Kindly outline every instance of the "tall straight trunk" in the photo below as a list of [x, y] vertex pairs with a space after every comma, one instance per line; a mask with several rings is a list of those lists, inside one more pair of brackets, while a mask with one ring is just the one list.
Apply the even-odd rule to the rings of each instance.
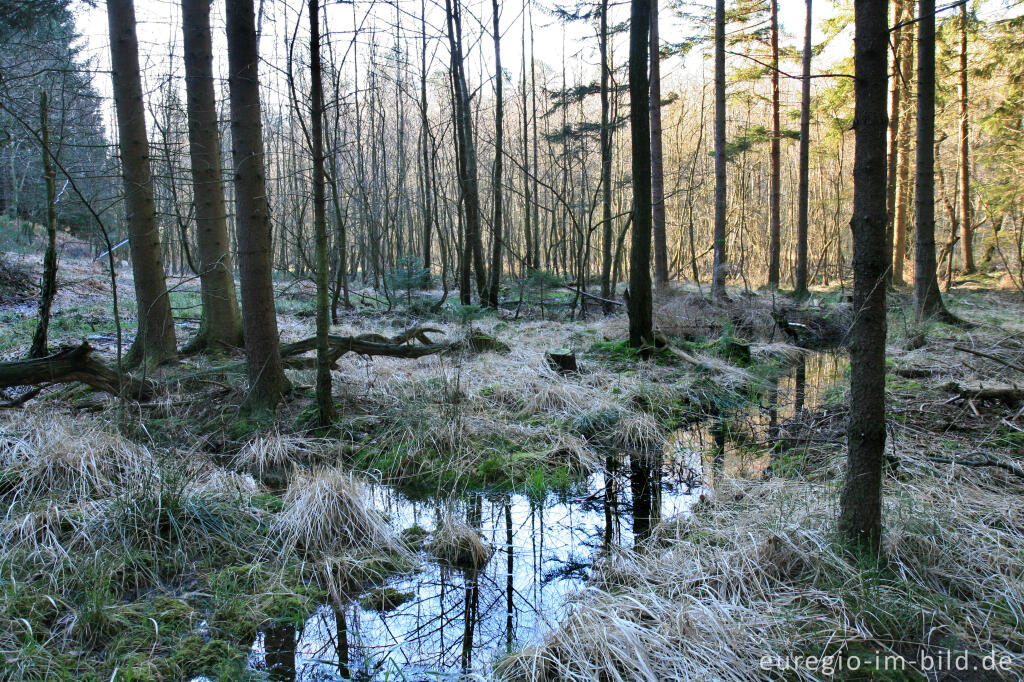
[[[913, 32], [908, 25], [900, 31], [898, 47], [898, 67], [897, 72], [901, 87], [900, 110], [901, 124], [898, 131], [896, 176], [894, 182], [892, 274], [891, 281], [894, 286], [901, 286], [905, 285], [904, 272], [904, 263], [906, 258], [908, 225], [910, 218], [910, 200], [911, 194], [910, 171], [911, 145], [911, 117], [914, 107], [910, 94], [913, 64]], [[913, 0], [897, 0], [899, 24], [913, 19]]]
[[531, 83], [532, 144], [534, 176], [532, 186], [533, 219], [534, 233], [533, 243], [534, 251], [532, 255], [532, 268], [537, 269], [541, 268], [540, 257], [540, 235], [539, 176], [540, 170], [539, 163], [538, 140], [539, 130], [537, 114], [536, 62], [534, 48], [534, 35], [532, 15], [533, 0], [529, 0]]
[[727, 163], [725, 155], [726, 137], [725, 16], [725, 0], [716, 0], [715, 25], [715, 172], [714, 244], [714, 261], [712, 279], [712, 299], [721, 299], [726, 297], [725, 282], [727, 271], [726, 236], [726, 210], [727, 188], [726, 181]]
[[107, 0], [110, 37], [112, 77], [118, 128], [122, 176], [126, 195], [127, 217], [138, 318], [137, 334], [127, 356], [127, 364], [153, 366], [173, 358], [176, 352], [175, 330], [167, 291], [155, 205], [139, 63], [134, 4], [132, 0]]
[[311, 122], [310, 129], [313, 157], [313, 189], [316, 301], [316, 393], [318, 425], [325, 428], [333, 421], [335, 414], [332, 392], [331, 361], [328, 337], [330, 331], [328, 243], [326, 221], [325, 159], [324, 154], [323, 129], [324, 114], [319, 22], [319, 0], [309, 0], [311, 95]]
[[935, 0], [919, 0], [918, 42], [917, 143], [917, 160], [915, 190], [916, 200], [915, 231], [915, 287], [916, 315], [919, 320], [933, 316], [948, 317], [938, 286], [935, 243], [934, 188], [935, 44]]
[[253, 0], [226, 0], [227, 48], [228, 52], [232, 150], [235, 178], [236, 224], [243, 322], [250, 390], [245, 404], [254, 411], [274, 409], [287, 385], [281, 363], [272, 278], [272, 244], [270, 219], [266, 188], [258, 66], [259, 62]]
[[769, 247], [769, 288], [778, 288], [780, 280], [781, 230], [781, 201], [780, 98], [779, 73], [779, 47], [778, 0], [771, 0], [771, 25], [770, 29], [771, 51], [772, 126], [770, 146], [770, 224]]
[[888, 0], [855, 0], [855, 152], [853, 214], [851, 221], [854, 244], [854, 322], [850, 331], [851, 385], [847, 470], [840, 502], [839, 529], [849, 543], [872, 553], [878, 552], [882, 533], [881, 500], [882, 469], [885, 441], [885, 394], [886, 288], [883, 280], [890, 261], [885, 248], [886, 212], [885, 200], [886, 178]]
[[487, 295], [487, 306], [497, 308], [502, 265], [503, 235], [503, 213], [502, 184], [504, 137], [503, 104], [503, 87], [504, 75], [501, 64], [500, 43], [499, 10], [498, 0], [492, 0], [495, 64], [495, 154], [492, 179], [493, 207], [492, 248]]
[[808, 295], [808, 225], [809, 191], [810, 104], [812, 48], [812, 0], [806, 0], [805, 33], [802, 60], [802, 83], [800, 129], [798, 197], [797, 242], [797, 258], [795, 284], [795, 294], [799, 299]]
[[202, 306], [200, 332], [190, 344], [192, 350], [212, 349], [219, 350], [241, 346], [243, 341], [241, 317], [236, 296], [233, 268], [228, 237], [226, 209], [222, 184], [222, 171], [212, 64], [212, 42], [210, 26], [210, 0], [182, 0], [185, 75], [190, 152], [199, 257], [199, 270]]
[[630, 297], [627, 305], [630, 345], [635, 348], [654, 348], [653, 330], [651, 278], [650, 268], [652, 219], [651, 170], [651, 150], [648, 71], [647, 64], [651, 0], [631, 0], [629, 64], [629, 77], [633, 199], [633, 221], [630, 257]]
[[[531, 173], [529, 146], [529, 118], [526, 62], [527, 58], [526, 43], [526, 28], [524, 24], [522, 36], [522, 72], [521, 76], [522, 104], [522, 172], [524, 207], [524, 244], [525, 258], [522, 263], [527, 271], [532, 267], [532, 238]], [[521, 274], [525, 274], [521, 268]]]
[[[467, 282], [470, 267], [474, 272], [478, 295], [484, 300], [487, 285], [482, 246], [477, 164], [469, 93], [465, 74], [462, 36], [460, 0], [446, 0], [447, 27], [451, 51], [456, 133], [458, 138], [459, 176], [465, 220], [465, 256], [463, 282]], [[460, 290], [460, 296], [465, 304], [470, 292]]]
[[420, 95], [421, 122], [422, 168], [423, 214], [422, 255], [423, 267], [427, 269], [431, 268], [431, 261], [433, 218], [434, 208], [432, 204], [430, 161], [429, 151], [430, 147], [430, 135], [428, 113], [427, 84], [427, 37], [425, 17], [425, 10], [426, 0], [421, 0], [421, 27], [422, 35]]
[[660, 74], [660, 50], [658, 0], [650, 0], [650, 104], [651, 165], [653, 237], [655, 284], [660, 288], [667, 284], [669, 278], [668, 267], [664, 186]]
[[967, 52], [968, 40], [967, 29], [968, 19], [966, 2], [960, 6], [959, 105], [959, 179], [961, 243], [963, 258], [963, 270], [966, 275], [976, 271], [973, 247], [973, 232], [970, 195], [969, 113], [968, 108], [968, 61]]
[[600, 83], [601, 113], [600, 145], [601, 161], [602, 211], [602, 252], [601, 297], [606, 300], [603, 304], [605, 314], [611, 314], [613, 305], [609, 302], [612, 298], [614, 283], [612, 282], [613, 244], [614, 237], [612, 221], [612, 134], [610, 118], [610, 69], [608, 49], [608, 0], [601, 0], [600, 11], [600, 33], [599, 37], [601, 78]]
[[40, 95], [40, 132], [42, 164], [47, 206], [46, 221], [47, 245], [43, 262], [43, 277], [39, 305], [39, 315], [30, 350], [29, 357], [40, 358], [48, 355], [48, 329], [52, 304], [56, 291], [57, 256], [56, 237], [57, 225], [56, 206], [55, 170], [51, 156], [49, 139], [48, 110], [47, 96], [44, 90]]
[[[894, 229], [896, 210], [896, 191], [900, 132], [906, 123], [901, 116], [902, 98], [905, 87], [900, 72], [900, 61], [901, 37], [903, 33], [909, 31], [909, 27], [901, 27], [901, 0], [896, 0], [893, 4], [893, 23], [895, 27], [892, 32], [893, 60], [889, 84], [889, 120], [886, 199], [887, 214], [886, 247], [891, 259], [894, 243]], [[892, 268], [886, 276], [886, 284], [890, 289], [893, 285]]]

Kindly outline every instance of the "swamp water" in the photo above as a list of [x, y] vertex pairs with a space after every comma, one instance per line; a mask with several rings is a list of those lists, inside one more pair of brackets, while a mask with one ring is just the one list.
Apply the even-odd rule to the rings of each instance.
[[770, 462], [770, 448], [779, 424], [817, 406], [842, 377], [848, 362], [844, 356], [823, 353], [809, 356], [762, 394], [760, 404], [749, 404], [677, 432], [659, 457], [609, 457], [612, 468], [597, 472], [568, 494], [550, 494], [542, 501], [518, 493], [472, 493], [457, 500], [411, 499], [384, 485], [373, 489], [374, 503], [391, 518], [397, 529], [417, 525], [432, 531], [442, 513], [457, 513], [477, 528], [494, 551], [487, 565], [477, 571], [447, 568], [420, 551], [418, 572], [390, 580], [386, 585], [413, 597], [388, 613], [363, 609], [355, 599], [341, 610], [324, 603], [298, 629], [289, 627], [260, 632], [250, 654], [250, 668], [268, 671], [271, 680], [310, 682], [317, 680], [428, 680], [482, 677], [504, 655], [541, 640], [565, 615], [567, 596], [585, 589], [592, 564], [614, 547], [629, 547], [643, 538], [658, 520], [687, 512], [702, 492], [713, 488], [716, 471], [732, 476], [763, 476]]

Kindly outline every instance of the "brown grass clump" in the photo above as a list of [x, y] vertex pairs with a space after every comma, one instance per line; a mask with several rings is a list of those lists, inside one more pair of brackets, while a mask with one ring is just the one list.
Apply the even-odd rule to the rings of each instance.
[[55, 410], [30, 409], [11, 414], [0, 425], [0, 465], [4, 470], [2, 487], [8, 495], [24, 500], [43, 496], [73, 500], [116, 495], [154, 467], [155, 461], [149, 450], [143, 446], [129, 441], [97, 419]]
[[271, 432], [258, 434], [245, 443], [232, 458], [232, 463], [236, 469], [250, 473], [261, 480], [269, 473], [286, 470], [292, 467], [310, 447], [309, 440], [293, 434], [283, 434], [276, 430]]
[[493, 547], [485, 543], [481, 534], [464, 520], [452, 513], [447, 513], [441, 516], [429, 542], [426, 546], [427, 551], [448, 565], [469, 570], [478, 570], [486, 565], [493, 553]]
[[396, 535], [380, 513], [371, 505], [368, 486], [351, 474], [335, 468], [323, 468], [298, 474], [291, 481], [284, 498], [284, 507], [277, 519], [277, 529], [281, 544], [286, 552], [297, 551], [306, 556], [323, 557], [353, 548], [361, 548], [398, 553], [404, 551]]

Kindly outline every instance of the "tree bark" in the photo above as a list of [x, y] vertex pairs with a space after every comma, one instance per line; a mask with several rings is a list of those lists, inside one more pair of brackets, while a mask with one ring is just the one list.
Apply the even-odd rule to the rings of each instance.
[[919, 320], [934, 316], [945, 318], [949, 317], [941, 297], [937, 279], [937, 266], [935, 244], [934, 144], [935, 88], [935, 0], [918, 0], [919, 19], [917, 23], [918, 41], [917, 145], [915, 237], [915, 291], [916, 315]]
[[652, 215], [655, 285], [660, 288], [665, 286], [669, 280], [668, 266], [664, 185], [660, 74], [660, 52], [658, 0], [650, 0], [650, 100], [649, 104], [650, 120], [651, 154]]
[[119, 137], [122, 176], [125, 188], [127, 217], [138, 319], [137, 333], [126, 359], [129, 365], [141, 364], [151, 367], [173, 358], [176, 353], [175, 330], [166, 285], [159, 230], [156, 218], [139, 62], [134, 5], [133, 0], [107, 0], [110, 39], [112, 78]]
[[189, 139], [197, 237], [199, 249], [199, 270], [202, 305], [202, 313], [199, 334], [189, 345], [191, 350], [224, 350], [243, 345], [242, 323], [236, 295], [233, 268], [229, 245], [226, 209], [222, 183], [222, 170], [212, 63], [212, 42], [210, 26], [210, 0], [181, 0]]
[[[612, 219], [612, 134], [610, 118], [610, 69], [608, 49], [608, 0], [601, 0], [599, 38], [601, 78], [600, 83], [601, 113], [600, 147], [601, 159], [602, 217], [602, 251], [601, 296], [606, 300], [611, 300], [614, 286], [612, 281], [613, 247], [614, 237]], [[613, 311], [611, 304], [603, 303], [604, 314], [609, 314]]]
[[[907, 125], [901, 115], [902, 98], [905, 89], [900, 71], [900, 51], [902, 47], [901, 35], [911, 29], [901, 26], [902, 0], [896, 0], [893, 4], [893, 23], [895, 27], [892, 31], [893, 60], [889, 84], [890, 98], [887, 167], [886, 203], [887, 209], [886, 251], [891, 255], [893, 251], [894, 243], [896, 207], [896, 190], [900, 132]], [[892, 271], [891, 267], [886, 277], [887, 287], [892, 288], [893, 284]]]
[[716, 0], [715, 25], [715, 196], [714, 223], [714, 261], [712, 277], [712, 298], [716, 300], [726, 298], [725, 282], [727, 270], [726, 237], [726, 208], [727, 190], [726, 179], [727, 163], [725, 155], [726, 139], [725, 14], [725, 0]]
[[504, 139], [503, 102], [503, 89], [504, 73], [501, 65], [500, 42], [499, 9], [498, 0], [492, 0], [494, 55], [495, 53], [495, 150], [492, 181], [493, 204], [492, 249], [487, 292], [487, 305], [492, 308], [497, 308], [502, 267], [502, 252], [504, 247], [503, 228], [503, 211], [502, 182]]
[[809, 192], [810, 100], [812, 49], [812, 0], [806, 0], [805, 32], [802, 62], [802, 83], [800, 129], [798, 199], [797, 244], [797, 258], [795, 282], [795, 294], [799, 299], [808, 296], [808, 228]]
[[[899, 36], [898, 55], [899, 62], [898, 76], [902, 93], [900, 116], [903, 125], [899, 126], [897, 148], [897, 163], [895, 183], [893, 230], [893, 255], [891, 283], [895, 286], [905, 286], [904, 267], [907, 248], [907, 228], [910, 217], [910, 200], [911, 194], [910, 171], [911, 145], [911, 115], [914, 110], [914, 104], [909, 95], [912, 78], [914, 44], [912, 31], [909, 26], [902, 28]], [[913, 18], [913, 0], [897, 0], [899, 9], [898, 22], [903, 23]]]
[[633, 348], [654, 348], [650, 262], [652, 221], [651, 169], [651, 150], [648, 71], [647, 63], [651, 0], [631, 0], [629, 69], [630, 117], [632, 141], [633, 222], [630, 257], [630, 296], [627, 306], [629, 321], [629, 342]]
[[960, 6], [960, 15], [959, 108], [959, 178], [961, 245], [963, 257], [963, 272], [968, 275], [976, 271], [973, 246], [973, 232], [970, 195], [969, 113], [968, 106], [968, 58], [967, 54], [968, 40], [967, 29], [968, 19], [966, 2]]
[[781, 234], [781, 150], [779, 64], [779, 51], [778, 0], [770, 0], [771, 25], [770, 29], [771, 53], [772, 125], [770, 147], [770, 222], [769, 249], [769, 272], [768, 283], [770, 288], [777, 290], [780, 280]]
[[319, 427], [327, 427], [334, 420], [335, 412], [332, 391], [331, 363], [328, 356], [329, 351], [328, 336], [330, 332], [328, 246], [326, 220], [326, 198], [323, 129], [324, 112], [319, 23], [319, 0], [309, 0], [311, 103], [311, 122], [310, 129], [313, 157], [313, 192], [315, 252], [317, 368], [316, 381], [317, 419]]
[[258, 43], [256, 34], [253, 0], [226, 0], [226, 8], [232, 143], [232, 153], [235, 169], [236, 226], [243, 320], [250, 391], [246, 404], [253, 410], [274, 409], [287, 385], [281, 363], [272, 277], [272, 251], [271, 228], [266, 188], [258, 66]]
[[[470, 267], [474, 271], [478, 295], [481, 299], [485, 298], [487, 283], [482, 247], [477, 162], [473, 132], [470, 98], [465, 74], [462, 44], [462, 34], [460, 0], [446, 0], [445, 4], [452, 63], [451, 67], [454, 89], [456, 134], [458, 138], [459, 176], [465, 219], [465, 258], [461, 289], [468, 289]], [[460, 297], [465, 305], [469, 301], [470, 291], [460, 291]]]
[[48, 352], [48, 328], [53, 300], [56, 294], [57, 255], [56, 242], [56, 230], [57, 226], [56, 209], [55, 171], [50, 154], [47, 95], [45, 91], [40, 93], [40, 125], [42, 164], [46, 194], [46, 218], [47, 245], [43, 262], [43, 279], [40, 296], [39, 315], [29, 354], [31, 358], [44, 357]]
[[847, 470], [840, 502], [839, 529], [849, 543], [872, 553], [878, 552], [882, 533], [881, 500], [882, 469], [885, 441], [885, 393], [886, 288], [883, 281], [890, 260], [885, 248], [886, 212], [886, 173], [888, 0], [855, 0], [855, 150], [853, 216], [851, 221], [854, 243], [854, 321], [850, 333], [851, 385]]

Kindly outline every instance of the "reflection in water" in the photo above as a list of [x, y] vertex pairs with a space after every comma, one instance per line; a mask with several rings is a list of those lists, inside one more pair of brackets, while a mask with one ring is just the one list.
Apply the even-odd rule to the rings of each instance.
[[269, 679], [275, 682], [290, 682], [296, 678], [296, 633], [294, 627], [284, 626], [278, 626], [264, 630], [263, 637], [264, 659]]
[[433, 680], [446, 676], [486, 672], [501, 655], [536, 641], [565, 615], [566, 596], [585, 587], [591, 565], [603, 553], [640, 543], [659, 520], [687, 512], [707, 483], [717, 482], [723, 476], [759, 475], [768, 463], [768, 447], [795, 414], [815, 405], [845, 365], [833, 356], [813, 356], [796, 366], [795, 376], [782, 377], [761, 396], [768, 403], [738, 412], [724, 410], [710, 421], [676, 433], [664, 453], [606, 457], [604, 470], [594, 474], [577, 494], [548, 496], [542, 503], [520, 494], [472, 494], [456, 500], [412, 500], [384, 486], [373, 490], [374, 502], [400, 529], [415, 524], [431, 530], [443, 513], [460, 513], [497, 551], [492, 561], [476, 572], [441, 567], [422, 554], [418, 573], [393, 579], [389, 584], [399, 590], [414, 592], [415, 598], [388, 613], [366, 611], [355, 602], [338, 609], [325, 604], [307, 620], [297, 638], [294, 631], [264, 633], [253, 646], [253, 667], [276, 666], [273, 679], [324, 680]]

